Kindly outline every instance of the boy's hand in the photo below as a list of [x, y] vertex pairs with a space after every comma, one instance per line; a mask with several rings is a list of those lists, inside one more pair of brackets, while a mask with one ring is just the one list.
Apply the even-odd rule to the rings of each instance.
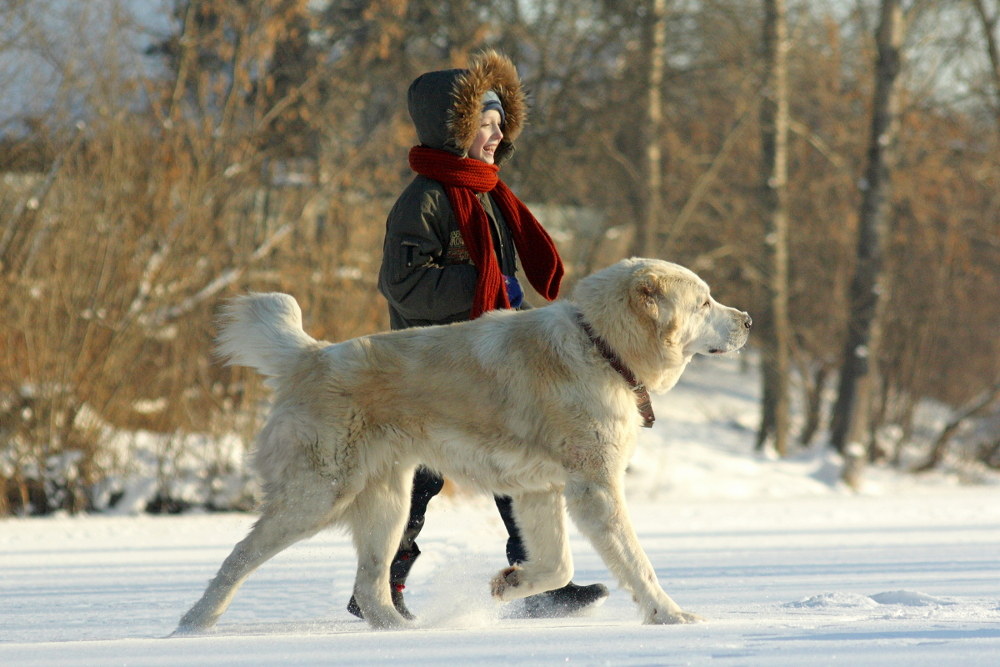
[[517, 309], [522, 305], [524, 295], [521, 286], [515, 277], [504, 275], [504, 281], [508, 299], [512, 308]]

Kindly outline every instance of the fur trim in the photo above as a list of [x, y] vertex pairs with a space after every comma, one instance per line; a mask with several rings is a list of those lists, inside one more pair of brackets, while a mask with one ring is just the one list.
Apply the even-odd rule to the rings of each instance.
[[520, 133], [526, 120], [527, 110], [526, 97], [513, 62], [507, 57], [494, 50], [488, 50], [474, 56], [468, 69], [463, 71], [456, 79], [452, 93], [455, 101], [448, 119], [449, 134], [466, 150], [471, 146], [479, 127], [482, 109], [482, 96], [489, 90], [495, 91], [499, 97], [505, 113], [505, 121], [503, 127], [504, 136], [497, 151], [496, 162], [501, 163], [514, 151], [513, 143]]

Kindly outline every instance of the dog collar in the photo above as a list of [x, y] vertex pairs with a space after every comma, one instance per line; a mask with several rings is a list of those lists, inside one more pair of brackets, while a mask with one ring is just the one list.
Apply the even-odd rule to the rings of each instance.
[[655, 416], [653, 411], [649, 394], [644, 385], [638, 381], [632, 372], [624, 363], [605, 340], [595, 333], [581, 312], [577, 312], [577, 322], [601, 354], [618, 374], [626, 381], [634, 393], [638, 410], [643, 420], [642, 427], [651, 428], [655, 420]]

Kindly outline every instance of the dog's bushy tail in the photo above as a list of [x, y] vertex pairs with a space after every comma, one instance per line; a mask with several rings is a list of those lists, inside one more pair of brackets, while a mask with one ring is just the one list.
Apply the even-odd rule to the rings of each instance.
[[253, 367], [263, 375], [275, 378], [282, 377], [295, 369], [303, 353], [321, 345], [303, 330], [301, 309], [295, 299], [289, 295], [280, 293], [252, 293], [232, 299], [225, 304], [219, 317], [219, 333], [216, 340], [216, 353], [230, 364]]

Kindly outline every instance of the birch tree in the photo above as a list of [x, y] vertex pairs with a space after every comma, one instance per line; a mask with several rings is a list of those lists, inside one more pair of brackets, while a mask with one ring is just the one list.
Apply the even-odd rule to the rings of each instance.
[[666, 0], [649, 0], [649, 19], [646, 50], [648, 67], [646, 86], [646, 123], [644, 134], [645, 195], [642, 215], [634, 241], [633, 253], [637, 255], [649, 254], [656, 244], [660, 216], [662, 212], [662, 153], [660, 139], [663, 114], [662, 92], [664, 63], [664, 48], [666, 36]]
[[763, 320], [763, 333], [760, 337], [763, 354], [762, 382], [763, 388], [762, 413], [756, 447], [761, 450], [769, 437], [773, 436], [775, 450], [781, 455], [786, 455], [788, 446], [789, 416], [790, 327], [788, 309], [788, 162], [787, 151], [789, 119], [787, 58], [788, 40], [786, 5], [784, 0], [764, 0], [764, 15], [763, 32], [765, 79], [764, 93], [761, 98], [762, 164], [761, 207], [765, 219], [764, 266], [767, 311]]
[[844, 481], [856, 486], [866, 458], [873, 384], [877, 370], [876, 363], [881, 335], [880, 319], [885, 303], [883, 262], [891, 215], [890, 207], [891, 175], [895, 164], [900, 110], [897, 82], [902, 67], [902, 43], [905, 30], [903, 9], [900, 0], [881, 0], [879, 22], [875, 36], [877, 52], [871, 122], [867, 153], [867, 165], [861, 183], [862, 194], [859, 213], [855, 268], [849, 295], [849, 315], [846, 340], [842, 358], [838, 396], [834, 409], [830, 444], [845, 456]]

